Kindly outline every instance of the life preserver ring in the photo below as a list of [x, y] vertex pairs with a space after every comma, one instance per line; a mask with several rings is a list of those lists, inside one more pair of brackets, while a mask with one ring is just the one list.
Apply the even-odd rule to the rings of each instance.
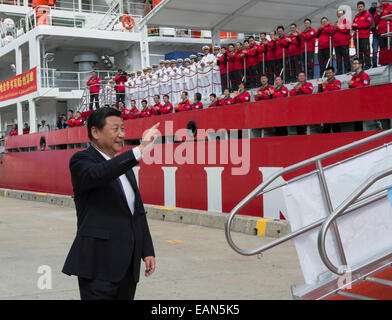
[[130, 30], [135, 27], [135, 22], [132, 16], [130, 15], [125, 15], [124, 17], [123, 15], [122, 21], [121, 19], [122, 23], [122, 24], [125, 29]]

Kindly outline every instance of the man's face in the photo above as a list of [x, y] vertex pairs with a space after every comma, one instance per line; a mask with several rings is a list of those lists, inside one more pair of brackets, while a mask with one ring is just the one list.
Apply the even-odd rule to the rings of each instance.
[[255, 39], [251, 38], [249, 40], [249, 45], [252, 46], [255, 44]]
[[266, 77], [261, 77], [261, 82], [264, 87], [268, 82], [268, 78]]
[[290, 25], [290, 29], [291, 33], [296, 33], [296, 26], [292, 25], [291, 27]]
[[271, 40], [274, 40], [275, 36], [275, 32], [270, 32], [270, 36]]
[[361, 67], [360, 63], [358, 62], [360, 61], [354, 61], [353, 63], [353, 67], [355, 71], [358, 71]]
[[205, 49], [204, 52], [205, 55], [208, 55], [209, 53], [209, 49]]
[[220, 53], [220, 49], [215, 49], [214, 52], [215, 55], [218, 55]]
[[97, 76], [95, 72], [92, 72], [92, 78], [96, 78], [96, 76]]
[[187, 98], [186, 94], [184, 93], [181, 94], [181, 99], [184, 100], [188, 99]]
[[166, 65], [166, 68], [169, 68], [170, 66], [170, 64], [168, 62]]
[[357, 6], [358, 12], [361, 13], [365, 11], [365, 6], [361, 4]]
[[157, 67], [153, 67], [153, 71], [155, 72], [159, 69]]
[[326, 73], [327, 79], [330, 80], [334, 77], [334, 72], [331, 70], [327, 70]]
[[158, 97], [154, 96], [154, 100], [155, 104], [157, 104], [161, 101], [159, 101], [160, 99]]
[[244, 42], [244, 48], [247, 49], [251, 46], [250, 45], [249, 42]]
[[98, 130], [97, 128], [93, 127], [91, 131], [94, 138], [98, 146], [108, 151], [114, 155], [122, 151], [125, 137], [125, 131], [123, 122], [121, 118], [115, 116], [111, 116], [106, 119], [106, 123], [102, 130]]
[[224, 94], [226, 97], [230, 96], [230, 92], [227, 88], [224, 92]]
[[266, 39], [266, 35], [264, 34], [260, 34], [260, 37], [261, 41], [265, 41]]
[[73, 116], [73, 113], [72, 112], [68, 112], [68, 116], [71, 117]]
[[187, 62], [186, 60], [185, 65], [187, 68], [190, 64], [190, 62], [188, 61]]
[[77, 114], [77, 118], [81, 118], [81, 113], [79, 111]]
[[306, 81], [306, 77], [304, 73], [300, 73], [298, 76], [298, 80], [301, 82], [302, 82]]
[[241, 50], [242, 48], [242, 44], [240, 43], [236, 43], [236, 48], [237, 50]]
[[147, 103], [146, 102], [142, 102], [142, 106], [144, 110], [147, 106]]
[[310, 28], [311, 26], [311, 22], [307, 20], [306, 22], [305, 20], [304, 26], [305, 24], [305, 28]]
[[279, 77], [277, 77], [275, 81], [276, 86], [279, 87], [283, 84], [283, 80]]
[[132, 109], [135, 109], [136, 107], [136, 102], [134, 101], [132, 101], [131, 104]]
[[279, 28], [277, 31], [279, 36], [283, 35], [284, 31], [282, 28]]
[[242, 92], [245, 88], [243, 84], [240, 84], [239, 87], [239, 88]]
[[172, 63], [171, 66], [173, 68], [177, 67], [176, 66], [176, 63]]
[[164, 96], [163, 100], [165, 101], [163, 102], [167, 104], [169, 102], [169, 98], [165, 96]]
[[321, 22], [322, 26], [327, 26], [328, 24], [329, 23], [327, 19], [322, 19]]
[[226, 52], [226, 48], [222, 48], [221, 51], [222, 54], [225, 54]]
[[229, 51], [231, 52], [234, 51], [234, 48], [231, 44], [229, 47]]
[[210, 102], [214, 102], [215, 98], [212, 96], [208, 97], [210, 98]]

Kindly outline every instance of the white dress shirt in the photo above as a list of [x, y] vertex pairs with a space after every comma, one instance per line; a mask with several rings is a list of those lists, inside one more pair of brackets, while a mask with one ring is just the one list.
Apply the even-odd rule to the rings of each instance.
[[[119, 177], [127, 202], [133, 216], [134, 212], [135, 198], [135, 194], [133, 189], [128, 179], [125, 174]], [[139, 161], [142, 159], [142, 155], [139, 148], [137, 147], [132, 150], [137, 161]], [[104, 160], [111, 160], [111, 158], [97, 148], [95, 147], [98, 152], [106, 159]]]

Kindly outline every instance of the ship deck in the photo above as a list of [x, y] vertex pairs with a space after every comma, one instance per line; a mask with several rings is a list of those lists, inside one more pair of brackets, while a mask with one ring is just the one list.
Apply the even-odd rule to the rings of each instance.
[[[226, 299], [230, 300], [291, 299], [290, 285], [294, 283], [303, 283], [303, 277], [293, 242], [286, 243], [266, 253], [262, 259], [239, 256], [227, 246], [223, 230], [153, 220], [149, 220], [150, 227], [157, 255], [157, 271], [149, 280], [142, 276], [136, 294], [136, 300], [168, 299], [179, 300], [199, 300]], [[0, 291], [0, 299], [63, 300], [80, 300], [76, 276], [70, 278], [60, 272], [75, 235], [76, 223], [75, 209], [56, 206], [50, 204], [0, 197], [0, 272], [2, 276]], [[37, 270], [43, 264], [52, 268], [52, 289], [41, 290], [36, 286], [40, 275]], [[273, 240], [265, 237], [256, 237], [238, 233], [234, 235], [237, 242], [245, 247], [254, 247]]]

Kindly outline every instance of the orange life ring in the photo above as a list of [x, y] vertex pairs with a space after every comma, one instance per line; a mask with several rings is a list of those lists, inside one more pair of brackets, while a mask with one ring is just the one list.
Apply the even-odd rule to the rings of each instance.
[[125, 15], [124, 17], [123, 15], [122, 21], [121, 19], [122, 23], [122, 24], [125, 29], [129, 30], [133, 28], [134, 28], [135, 24], [135, 22], [132, 16], [130, 15]]

